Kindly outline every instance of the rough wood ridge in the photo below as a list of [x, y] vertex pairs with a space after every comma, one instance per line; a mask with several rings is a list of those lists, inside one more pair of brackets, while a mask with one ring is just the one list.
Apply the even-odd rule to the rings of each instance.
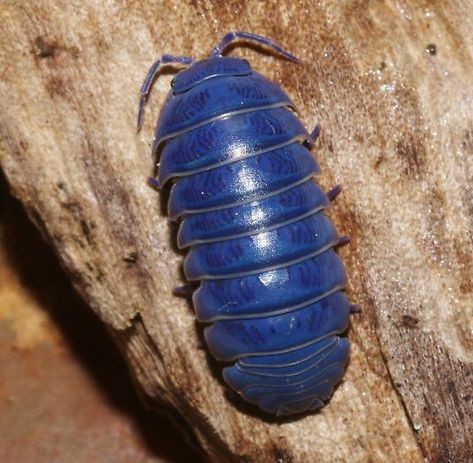
[[[3, 2], [0, 8], [0, 106], [1, 166], [14, 192], [58, 255], [79, 292], [108, 327], [121, 348], [139, 387], [149, 401], [167, 405], [184, 417], [211, 461], [282, 462], [448, 461], [467, 462], [473, 457], [473, 258], [473, 3], [469, 1], [385, 1], [295, 2], [171, 1], [57, 2], [42, 0], [34, 2]], [[350, 297], [363, 311], [353, 318], [349, 335], [353, 346], [348, 372], [329, 405], [317, 414], [282, 422], [266, 418], [230, 394], [219, 378], [218, 367], [207, 354], [189, 303], [172, 295], [171, 288], [180, 283], [182, 256], [175, 251], [174, 232], [154, 191], [147, 186], [145, 178], [153, 172], [149, 151], [155, 118], [172, 76], [167, 71], [160, 75], [150, 99], [142, 132], [136, 134], [134, 123], [139, 84], [155, 56], [164, 52], [204, 57], [224, 32], [234, 29], [248, 30], [277, 39], [303, 60], [298, 66], [246, 46], [233, 49], [233, 53], [250, 59], [254, 68], [282, 84], [297, 105], [308, 128], [320, 121], [323, 133], [315, 151], [324, 173], [320, 181], [326, 188], [341, 182], [345, 190], [329, 213], [341, 232], [351, 235], [351, 245], [339, 251], [348, 268]]]

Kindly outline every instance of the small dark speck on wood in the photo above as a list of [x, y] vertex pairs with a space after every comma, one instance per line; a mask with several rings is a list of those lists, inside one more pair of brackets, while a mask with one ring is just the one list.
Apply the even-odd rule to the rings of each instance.
[[136, 251], [132, 251], [125, 256], [123, 258], [124, 261], [128, 263], [134, 263], [136, 262], [138, 258], [138, 254]]
[[41, 36], [37, 36], [34, 42], [35, 46], [35, 52], [38, 57], [44, 58], [51, 57], [54, 53], [58, 46], [57, 41], [51, 41]]
[[416, 318], [408, 314], [403, 314], [401, 318], [401, 325], [408, 328], [416, 328], [419, 322], [420, 321]]
[[433, 56], [435, 56], [437, 53], [437, 48], [435, 44], [431, 43], [426, 46], [426, 52]]

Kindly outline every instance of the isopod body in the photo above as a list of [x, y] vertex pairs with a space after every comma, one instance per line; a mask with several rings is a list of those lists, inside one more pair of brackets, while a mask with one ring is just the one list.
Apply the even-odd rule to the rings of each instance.
[[331, 394], [344, 373], [349, 353], [349, 340], [342, 335], [348, 328], [350, 305], [343, 290], [346, 278], [342, 262], [334, 250], [341, 240], [324, 211], [330, 201], [330, 194], [324, 193], [312, 178], [320, 169], [307, 147], [318, 132], [308, 133], [294, 111], [294, 104], [278, 85], [254, 71], [246, 60], [220, 55], [227, 44], [236, 38], [244, 38], [268, 45], [292, 61], [297, 59], [267, 38], [244, 32], [227, 33], [208, 59], [198, 61], [180, 56], [164, 55], [153, 64], [142, 87], [138, 122], [140, 126], [144, 102], [159, 66], [168, 62], [188, 65], [173, 78], [171, 90], [160, 113], [155, 131], [153, 154], [160, 160], [157, 184], [161, 187], [171, 182], [168, 210], [171, 219], [179, 222], [178, 247], [190, 249], [184, 261], [184, 272], [189, 281], [201, 282], [192, 297], [197, 319], [209, 325], [204, 330], [207, 345], [214, 357], [227, 364], [222, 371], [226, 383], [248, 401], [273, 414], [284, 415], [319, 409]]

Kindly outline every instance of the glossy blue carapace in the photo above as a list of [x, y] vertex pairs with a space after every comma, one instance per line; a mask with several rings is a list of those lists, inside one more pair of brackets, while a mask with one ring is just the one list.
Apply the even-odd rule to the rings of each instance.
[[207, 323], [205, 338], [211, 352], [219, 360], [230, 362], [223, 370], [225, 381], [248, 401], [271, 413], [284, 415], [319, 409], [332, 393], [343, 374], [349, 354], [349, 344], [346, 337], [341, 336], [348, 326], [350, 306], [343, 290], [346, 279], [343, 266], [334, 248], [341, 240], [324, 211], [330, 199], [317, 185], [313, 178], [319, 168], [307, 147], [319, 131], [308, 133], [297, 116], [292, 101], [277, 84], [254, 71], [246, 60], [221, 55], [224, 48], [237, 37], [252, 40], [271, 47], [293, 62], [296, 58], [268, 39], [246, 32], [234, 32], [226, 35], [206, 60], [196, 61], [188, 57], [165, 55], [154, 63], [142, 87], [138, 122], [140, 126], [144, 103], [160, 64], [177, 63], [189, 66], [177, 74], [159, 116], [152, 152], [159, 164], [158, 182], [161, 187], [172, 181], [168, 206], [170, 218], [179, 221], [178, 246], [190, 249], [184, 263], [184, 271], [188, 280], [201, 282], [192, 297], [198, 321]]

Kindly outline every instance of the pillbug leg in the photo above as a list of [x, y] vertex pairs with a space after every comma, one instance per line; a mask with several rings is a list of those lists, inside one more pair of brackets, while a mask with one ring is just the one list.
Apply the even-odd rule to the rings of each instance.
[[312, 132], [310, 134], [308, 138], [304, 141], [304, 145], [309, 148], [310, 147], [313, 145], [318, 138], [321, 129], [320, 124], [317, 124], [314, 128]]
[[330, 200], [334, 200], [336, 196], [340, 193], [342, 189], [341, 185], [336, 185], [326, 193], [326, 194], [329, 199]]
[[361, 309], [359, 305], [355, 304], [350, 304], [349, 309], [351, 314], [355, 314], [361, 312]]
[[173, 295], [180, 297], [187, 297], [192, 295], [193, 289], [190, 285], [184, 285], [180, 286], [174, 287], [172, 291]]
[[344, 235], [344, 236], [339, 237], [338, 241], [335, 246], [341, 246], [349, 243], [350, 242], [350, 238], [348, 236]]
[[165, 54], [160, 57], [153, 63], [148, 72], [142, 84], [140, 91], [140, 100], [138, 109], [137, 120], [137, 130], [141, 129], [143, 114], [144, 106], [149, 92], [155, 77], [159, 69], [162, 64], [174, 64], [172, 63], [189, 65], [194, 61], [192, 58], [185, 56], [177, 56]]
[[210, 58], [220, 57], [224, 49], [233, 41], [240, 38], [248, 39], [249, 40], [268, 46], [288, 59], [294, 62], [299, 62], [298, 58], [287, 51], [278, 44], [274, 42], [270, 39], [259, 35], [247, 32], [239, 31], [232, 31], [225, 34], [225, 35], [217, 46], [214, 47], [210, 54]]
[[150, 186], [155, 189], [158, 190], [160, 189], [160, 187], [158, 179], [154, 177], [148, 177], [148, 182], [149, 186]]

